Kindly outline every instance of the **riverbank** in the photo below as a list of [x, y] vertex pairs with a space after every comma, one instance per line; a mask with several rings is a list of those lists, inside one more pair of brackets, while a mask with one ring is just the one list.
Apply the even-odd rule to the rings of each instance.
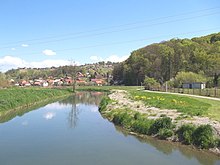
[[119, 125], [131, 132], [134, 132], [139, 134], [148, 135], [155, 137], [172, 141], [181, 142], [184, 144], [193, 145], [199, 148], [207, 149], [211, 147], [210, 151], [220, 154], [219, 148], [220, 146], [219, 138], [220, 132], [220, 124], [218, 121], [212, 120], [206, 116], [211, 105], [202, 102], [191, 98], [185, 97], [177, 97], [174, 99], [168, 95], [164, 96], [153, 94], [153, 96], [146, 95], [141, 91], [132, 91], [128, 92], [123, 90], [117, 90], [109, 95], [109, 98], [103, 100], [100, 106], [100, 110], [101, 114], [117, 125]]
[[70, 89], [63, 89], [43, 88], [9, 88], [7, 89], [1, 89], [0, 92], [0, 115], [1, 113], [1, 112], [5, 112], [10, 110], [14, 110], [31, 107], [31, 106], [39, 104], [43, 102], [47, 102], [50, 100], [57, 99], [71, 94], [72, 93]]

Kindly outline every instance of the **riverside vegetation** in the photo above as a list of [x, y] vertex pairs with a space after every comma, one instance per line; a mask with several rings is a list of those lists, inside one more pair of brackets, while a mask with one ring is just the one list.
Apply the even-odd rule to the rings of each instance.
[[[147, 92], [131, 90], [127, 90], [130, 91], [125, 95], [130, 95], [126, 98], [122, 97], [122, 98], [127, 99], [131, 99], [131, 104], [127, 103], [123, 104], [120, 100], [113, 99], [110, 97], [106, 97], [101, 101], [99, 109], [102, 115], [117, 125], [121, 126], [131, 132], [132, 132], [144, 135], [149, 135], [161, 139], [165, 139], [180, 142], [187, 145], [192, 145], [202, 149], [216, 148], [211, 150], [219, 154], [220, 142], [219, 135], [211, 124], [201, 123], [193, 124], [194, 118], [205, 118], [209, 115], [209, 110], [212, 105], [193, 98], [182, 96], [176, 96], [165, 94], [159, 94]], [[160, 110], [152, 113], [148, 112], [155, 108], [160, 108]], [[177, 114], [172, 116], [169, 111]], [[120, 94], [116, 91], [116, 95]], [[115, 95], [113, 93], [108, 96]], [[145, 106], [143, 108], [142, 102]]]
[[0, 112], [4, 112], [10, 110], [27, 107], [29, 107], [36, 104], [44, 101], [48, 101], [52, 99], [54, 99], [68, 95], [72, 94], [70, 89], [60, 89], [40, 88], [9, 88], [7, 89], [1, 89], [0, 92]]

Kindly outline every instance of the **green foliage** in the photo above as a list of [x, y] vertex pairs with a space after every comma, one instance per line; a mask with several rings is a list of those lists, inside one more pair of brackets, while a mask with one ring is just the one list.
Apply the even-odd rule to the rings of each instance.
[[188, 115], [194, 116], [196, 115], [197, 116], [206, 115], [208, 111], [208, 110], [211, 106], [211, 105], [202, 101], [200, 101], [196, 99], [185, 96], [181, 96], [163, 93], [157, 93], [142, 91], [131, 91], [132, 98], [135, 100], [139, 100], [143, 101], [146, 105], [159, 108], [166, 109], [175, 109], [178, 111]]
[[[46, 68], [41, 68], [43, 69], [37, 68], [29, 68], [13, 69], [9, 70], [5, 73], [7, 77], [12, 78], [16, 81], [25, 80], [31, 80], [41, 78], [46, 79], [49, 77], [47, 76], [52, 76], [55, 78], [59, 78], [67, 76], [71, 76], [72, 78], [73, 70], [74, 69], [72, 65], [67, 65], [69, 66], [65, 66]], [[82, 74], [86, 75], [85, 79], [88, 80], [92, 78], [95, 78], [95, 72], [97, 76], [100, 76], [107, 79], [108, 78], [107, 75], [112, 74], [112, 71], [115, 64], [116, 66], [116, 63], [108, 62], [107, 63], [103, 62], [98, 62], [100, 63], [88, 64], [83, 65], [79, 66], [76, 66], [76, 71], [79, 72], [84, 73]]]
[[145, 89], [150, 90], [155, 90], [159, 88], [160, 86], [160, 84], [153, 78], [146, 77], [144, 80], [144, 84], [143, 84], [145, 87]]
[[173, 127], [171, 118], [167, 117], [163, 117], [163, 118], [156, 119], [152, 125], [151, 126], [149, 130], [149, 134], [151, 134], [151, 135], [159, 133], [160, 129], [171, 129]]
[[[213, 77], [214, 73], [219, 73], [220, 63], [220, 49], [219, 47], [220, 43], [219, 39], [220, 33], [218, 33], [198, 38], [188, 39], [172, 39], [168, 41], [156, 44], [152, 44], [137, 50], [133, 51], [130, 56], [127, 60], [119, 64], [121, 67], [116, 67], [113, 71], [114, 75], [118, 82], [122, 82], [126, 85], [139, 85], [144, 82], [145, 75], [146, 76], [153, 78], [161, 84], [175, 77], [180, 72], [191, 72], [199, 74], [201, 71], [204, 73], [204, 77]], [[195, 81], [201, 80], [200, 79]]]
[[103, 98], [100, 103], [99, 106], [99, 111], [101, 112], [105, 111], [107, 106], [111, 100], [109, 97], [103, 97]]
[[201, 148], [203, 148], [207, 149], [215, 146], [215, 141], [212, 128], [210, 125], [202, 125], [197, 128], [196, 129], [193, 133], [192, 138], [193, 136], [193, 144]]
[[3, 87], [8, 87], [9, 85], [7, 78], [6, 80], [6, 75], [5, 74], [0, 72], [0, 88]]
[[174, 133], [173, 130], [165, 128], [161, 128], [163, 129], [160, 129], [158, 135], [160, 139], [164, 139], [164, 140], [172, 136], [173, 136]]
[[185, 124], [187, 125], [182, 125], [177, 131], [177, 136], [178, 134], [179, 141], [183, 142], [183, 143], [188, 145], [193, 143], [193, 134], [196, 128], [195, 126], [190, 124]]
[[216, 143], [218, 148], [220, 148], [220, 138], [219, 140], [218, 138]]
[[133, 117], [129, 114], [126, 112], [123, 112], [116, 114], [113, 116], [113, 120], [112, 121], [117, 125], [124, 126], [122, 127], [128, 128], [132, 125], [131, 124]]
[[197, 82], [206, 82], [206, 77], [205, 79], [204, 75], [200, 74], [198, 74], [191, 72], [178, 72], [176, 76], [174, 81], [175, 87], [179, 87], [183, 84], [181, 83], [187, 83], [192, 82], [190, 83]]
[[[146, 114], [142, 114], [125, 108], [126, 109], [115, 109], [113, 110], [101, 111], [102, 115], [103, 114], [114, 123], [130, 131], [146, 135], [152, 135], [156, 136], [161, 139], [166, 139], [173, 136], [173, 135], [178, 136], [180, 142], [182, 142], [185, 144], [192, 144], [200, 148], [206, 148], [204, 149], [215, 147], [220, 147], [220, 140], [214, 138], [212, 127], [209, 125], [202, 125], [198, 127], [194, 126], [195, 125], [188, 124], [181, 126], [178, 130], [174, 132], [175, 125], [172, 122], [171, 118], [167, 117], [165, 117], [159, 118], [155, 120], [147, 118]], [[107, 105], [105, 104], [109, 101], [102, 101], [102, 105]]]
[[146, 118], [142, 118], [140, 117], [134, 120], [136, 121], [133, 122], [131, 130], [138, 133], [142, 134], [149, 135], [149, 130], [153, 122], [153, 120], [150, 120]]
[[0, 90], [0, 111], [4, 111], [14, 109], [16, 108], [25, 106], [26, 107], [31, 106], [31, 105], [36, 103], [37, 102], [48, 100], [53, 98], [57, 98], [63, 96], [68, 95], [71, 93], [69, 89], [57, 89], [39, 88], [11, 88], [7, 89], [4, 89]]

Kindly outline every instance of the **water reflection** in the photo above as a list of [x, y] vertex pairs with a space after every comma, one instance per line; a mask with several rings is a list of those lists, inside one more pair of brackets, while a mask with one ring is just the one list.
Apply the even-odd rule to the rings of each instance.
[[[160, 140], [150, 137], [145, 136], [143, 137], [139, 136], [135, 136], [141, 143], [145, 143], [149, 144], [154, 147], [157, 151], [164, 153], [162, 154], [170, 155], [176, 153], [174, 152], [179, 152], [183, 155], [188, 159], [195, 159], [202, 165], [214, 165], [219, 161], [219, 157], [205, 151], [200, 151], [196, 149], [191, 148], [188, 146], [184, 146], [180, 144], [166, 141]], [[131, 135], [127, 130], [126, 132], [123, 128], [116, 126], [115, 125], [116, 130], [121, 133], [126, 137]]]
[[[55, 110], [62, 109], [67, 106], [72, 106], [68, 118], [70, 127], [73, 128], [75, 127], [78, 119], [78, 115], [79, 111], [77, 107], [80, 104], [90, 105], [94, 105], [98, 106], [100, 102], [103, 95], [105, 95], [105, 93], [99, 92], [78, 92], [75, 94], [58, 102], [58, 104], [56, 103], [48, 104], [52, 102], [44, 102], [44, 103], [29, 107], [30, 108], [15, 109], [7, 111], [0, 112], [0, 123], [4, 123], [9, 121], [17, 116], [22, 116], [27, 113], [29, 112], [37, 109], [44, 106], [48, 109]], [[49, 114], [45, 114], [43, 117], [48, 120], [54, 118], [56, 114], [52, 113], [47, 113]]]
[[56, 115], [56, 113], [52, 112], [48, 112], [42, 116], [47, 120], [50, 120], [54, 118]]
[[[64, 164], [92, 164], [99, 165], [124, 164], [128, 165], [139, 164], [161, 164], [166, 165], [175, 164], [184, 165], [182, 164], [205, 165], [216, 165], [220, 163], [219, 158], [211, 154], [205, 153], [186, 147], [164, 141], [156, 140], [150, 137], [134, 137], [119, 127], [115, 127], [108, 120], [104, 120], [98, 111], [98, 106], [104, 94], [97, 92], [80, 92], [63, 100], [44, 106], [21, 117], [17, 117], [12, 121], [0, 125], [0, 145], [2, 149], [0, 152], [0, 163], [5, 165], [9, 164], [24, 165], [30, 164], [35, 165], [40, 164], [44, 165], [49, 164], [57, 165]], [[11, 156], [13, 153], [13, 159]]]
[[67, 99], [60, 101], [59, 102], [62, 106], [62, 104], [66, 105], [70, 105], [74, 104], [76, 105], [80, 103], [81, 104], [90, 105], [94, 105], [98, 106], [102, 98], [105, 94], [106, 93], [100, 92], [77, 92], [77, 93], [71, 96]]

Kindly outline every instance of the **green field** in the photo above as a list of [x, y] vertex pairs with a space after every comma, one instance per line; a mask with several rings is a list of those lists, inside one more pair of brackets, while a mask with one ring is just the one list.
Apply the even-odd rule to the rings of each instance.
[[68, 89], [57, 89], [39, 88], [11, 88], [7, 89], [1, 89], [0, 92], [0, 112], [19, 108], [24, 107], [29, 107], [40, 102], [44, 101], [48, 101], [52, 99], [58, 98], [67, 95], [68, 95], [72, 92]]

